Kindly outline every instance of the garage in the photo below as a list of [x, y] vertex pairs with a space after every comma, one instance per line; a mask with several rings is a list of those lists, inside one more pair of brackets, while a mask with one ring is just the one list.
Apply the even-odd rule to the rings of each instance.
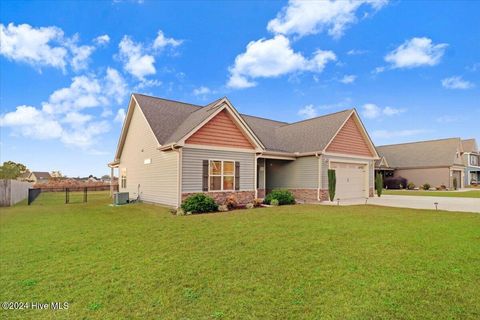
[[368, 197], [367, 187], [368, 179], [368, 172], [366, 164], [353, 163], [331, 162], [330, 164], [330, 168], [336, 170], [336, 193], [335, 198], [342, 199], [351, 199], [355, 198]]

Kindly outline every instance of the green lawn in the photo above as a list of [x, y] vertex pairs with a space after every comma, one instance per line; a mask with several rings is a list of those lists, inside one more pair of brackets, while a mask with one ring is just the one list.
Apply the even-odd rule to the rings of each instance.
[[168, 210], [158, 206], [139, 204], [116, 207], [108, 206], [108, 199], [105, 193], [91, 196], [88, 204], [63, 205], [61, 200], [53, 200], [54, 195], [43, 194], [31, 207], [22, 205], [0, 211], [0, 301], [69, 302], [69, 310], [34, 310], [0, 311], [1, 319], [300, 319], [478, 319], [480, 315], [480, 215], [475, 214], [365, 206], [348, 207], [301, 205], [179, 217], [171, 215]]
[[413, 190], [383, 190], [383, 194], [392, 195], [397, 195], [420, 196], [430, 196], [447, 197], [451, 197], [480, 198], [480, 190], [471, 190], [463, 192], [449, 191], [435, 191]]

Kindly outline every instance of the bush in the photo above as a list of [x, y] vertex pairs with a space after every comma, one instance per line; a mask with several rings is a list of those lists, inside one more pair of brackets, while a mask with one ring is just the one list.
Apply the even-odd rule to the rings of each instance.
[[218, 206], [212, 198], [206, 195], [201, 193], [197, 193], [188, 197], [182, 204], [181, 208], [186, 212], [198, 213], [213, 212], [218, 210]]
[[454, 190], [457, 190], [458, 188], [458, 182], [456, 177], [454, 177], [453, 180], [453, 186]]
[[218, 211], [223, 212], [228, 212], [229, 210], [228, 206], [226, 205], [221, 205], [218, 207]]
[[267, 204], [272, 204], [271, 201], [275, 199], [278, 200], [278, 204], [281, 205], [293, 204], [295, 203], [295, 199], [293, 195], [290, 191], [282, 189], [275, 189], [266, 196], [264, 202]]
[[261, 199], [255, 198], [257, 199], [254, 199], [253, 203], [254, 207], [259, 207], [261, 206], [263, 201]]
[[415, 184], [411, 182], [410, 181], [407, 185], [407, 189], [410, 190], [414, 190], [415, 188]]
[[335, 170], [331, 169], [328, 169], [328, 189], [329, 197], [330, 201], [333, 201], [335, 196], [336, 190], [336, 174]]
[[432, 186], [428, 183], [426, 183], [422, 185], [422, 189], [425, 190], [429, 190], [431, 187]]
[[238, 204], [236, 196], [233, 194], [232, 194], [228, 196], [227, 197], [225, 201], [224, 205], [226, 205], [229, 210], [232, 210], [237, 207]]
[[379, 173], [377, 173], [375, 181], [375, 186], [378, 198], [379, 196], [380, 198], [382, 193], [383, 187], [383, 176]]
[[279, 201], [276, 199], [272, 199], [270, 202], [271, 205], [274, 206], [278, 206], [279, 205]]
[[255, 207], [254, 203], [247, 203], [246, 205], [246, 209], [253, 209]]
[[388, 177], [384, 179], [384, 183], [387, 189], [401, 189], [407, 186], [407, 179], [406, 179], [402, 177]]

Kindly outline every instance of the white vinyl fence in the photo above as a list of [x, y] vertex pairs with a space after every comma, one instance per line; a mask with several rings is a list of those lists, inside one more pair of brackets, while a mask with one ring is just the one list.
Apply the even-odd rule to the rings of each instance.
[[0, 207], [4, 207], [11, 206], [27, 198], [28, 196], [28, 189], [32, 187], [32, 183], [14, 180], [0, 179]]

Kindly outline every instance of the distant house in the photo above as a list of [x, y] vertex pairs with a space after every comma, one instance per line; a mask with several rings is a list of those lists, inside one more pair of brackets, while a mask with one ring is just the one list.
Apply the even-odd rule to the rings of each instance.
[[27, 181], [35, 183], [46, 183], [52, 178], [49, 172], [42, 172], [32, 171], [34, 172], [29, 172], [29, 173], [25, 178], [21, 178], [25, 181]]
[[234, 194], [240, 204], [251, 202], [256, 198], [262, 198], [274, 188], [288, 189], [301, 201], [325, 201], [328, 196], [328, 169], [336, 170], [336, 198], [347, 199], [373, 196], [374, 180], [374, 161], [378, 159], [377, 152], [355, 108], [298, 122], [289, 123], [240, 114], [226, 97], [217, 100], [205, 106], [195, 105], [138, 94], [132, 94], [114, 160], [109, 166], [120, 170], [120, 192], [129, 192], [130, 198], [138, 198], [143, 201], [178, 206], [189, 195], [200, 192], [207, 194], [220, 203], [224, 202], [227, 196]]
[[450, 189], [454, 187], [453, 181], [456, 177], [458, 188], [464, 187], [464, 178], [465, 166], [462, 157], [463, 150], [461, 138], [444, 139], [378, 146], [377, 151], [381, 158], [376, 164], [376, 171], [382, 173], [386, 176], [402, 177], [418, 186], [428, 183], [433, 187], [439, 187], [443, 185]]
[[465, 168], [464, 181], [465, 185], [475, 185], [480, 183], [480, 153], [475, 139], [468, 139], [466, 140], [462, 140], [463, 156], [462, 154], [464, 165], [465, 163]]

